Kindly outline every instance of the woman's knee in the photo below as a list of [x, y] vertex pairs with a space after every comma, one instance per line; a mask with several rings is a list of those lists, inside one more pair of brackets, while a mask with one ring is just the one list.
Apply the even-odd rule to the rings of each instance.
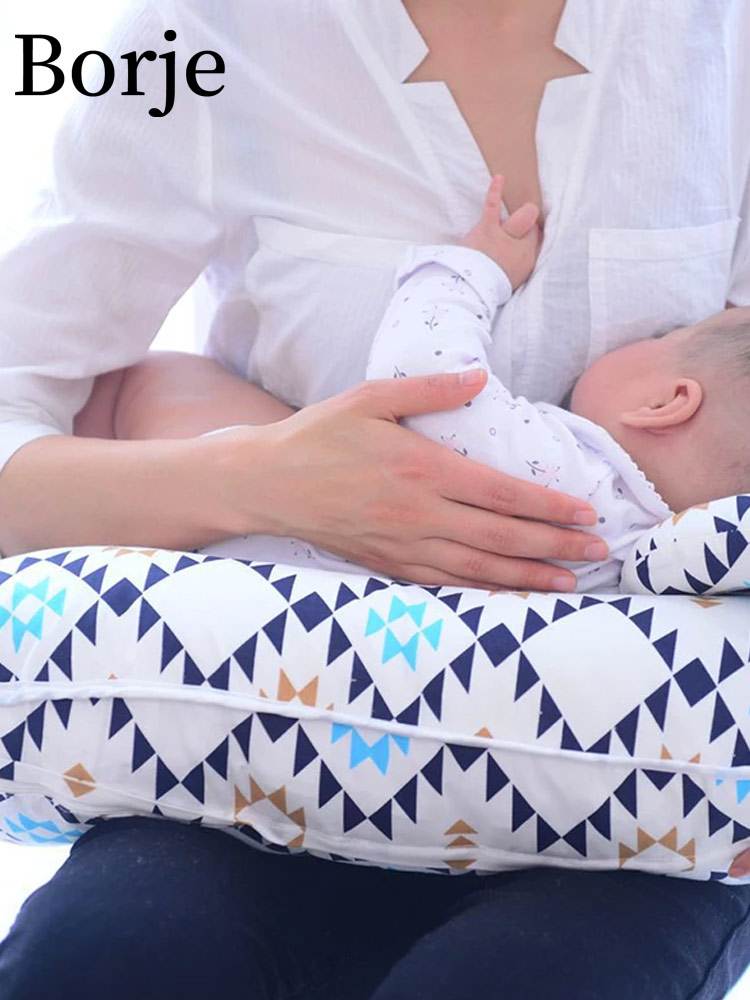
[[270, 961], [243, 921], [235, 918], [238, 904], [236, 853], [251, 850], [216, 831], [146, 819], [108, 821], [77, 842], [66, 862], [49, 883], [35, 892], [24, 904], [8, 937], [0, 946], [0, 996], [15, 1000], [100, 997], [162, 1000], [176, 994], [188, 1000], [221, 992], [222, 983], [244, 983], [252, 1000], [265, 995], [259, 985], [273, 973], [266, 965]]
[[668, 1000], [719, 1000], [750, 961], [750, 894], [732, 895], [732, 890], [714, 883], [699, 883], [635, 873], [591, 873], [537, 869], [523, 872], [494, 890], [491, 884], [466, 895], [435, 930], [422, 938], [394, 968], [371, 1000], [395, 1000], [412, 995], [430, 996], [430, 1000], [452, 1000], [469, 995], [482, 1000], [538, 1000], [602, 1000], [642, 1000], [645, 996]]

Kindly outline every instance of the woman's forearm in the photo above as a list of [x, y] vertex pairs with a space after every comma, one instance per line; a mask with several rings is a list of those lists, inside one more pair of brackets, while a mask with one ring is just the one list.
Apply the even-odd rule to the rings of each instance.
[[221, 492], [226, 480], [226, 449], [221, 435], [180, 441], [117, 441], [52, 435], [31, 441], [12, 456], [0, 476], [0, 554], [7, 556], [51, 547], [101, 544], [190, 550], [252, 530], [263, 532], [265, 524], [233, 523], [237, 516]]
[[189, 550], [241, 534], [268, 530], [264, 514], [252, 514], [253, 466], [262, 474], [263, 461], [253, 462], [254, 444], [252, 428], [247, 428], [247, 443], [243, 444], [243, 485], [248, 491], [238, 522], [237, 505], [225, 501], [229, 459], [223, 440], [199, 437], [205, 432], [234, 424], [261, 425], [281, 420], [295, 411], [206, 358], [177, 352], [153, 352], [141, 364], [99, 377], [87, 405], [74, 421], [75, 437], [49, 436], [28, 443], [11, 458], [0, 477], [0, 553], [4, 556], [58, 546], [107, 544]]

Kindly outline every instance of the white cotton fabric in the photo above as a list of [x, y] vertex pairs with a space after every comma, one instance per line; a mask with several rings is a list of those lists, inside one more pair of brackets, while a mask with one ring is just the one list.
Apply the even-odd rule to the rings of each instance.
[[[137, 0], [106, 47], [113, 54], [173, 47], [162, 41], [166, 28], [177, 30], [180, 66], [197, 50], [216, 49], [227, 62], [226, 89], [214, 98], [195, 97], [180, 80], [176, 108], [166, 119], [150, 119], [147, 108], [163, 104], [163, 62], [141, 64], [143, 98], [122, 98], [116, 86], [106, 97], [80, 99], [57, 138], [53, 177], [23, 238], [0, 251], [0, 468], [23, 444], [43, 435], [68, 433], [98, 374], [142, 359], [171, 306], [202, 272], [211, 295], [210, 317], [201, 350], [297, 407], [313, 403], [363, 379], [369, 348], [390, 296], [397, 262], [408, 244], [454, 243], [477, 219], [490, 177], [479, 149], [444, 84], [403, 82], [427, 54], [425, 45], [400, 0]], [[750, 306], [750, 62], [746, 57], [750, 4], [737, 0], [568, 0], [556, 44], [589, 71], [547, 85], [537, 131], [546, 236], [536, 272], [501, 312], [493, 333], [492, 366], [512, 394], [559, 404], [587, 363], [614, 347], [700, 319], [732, 302]]]

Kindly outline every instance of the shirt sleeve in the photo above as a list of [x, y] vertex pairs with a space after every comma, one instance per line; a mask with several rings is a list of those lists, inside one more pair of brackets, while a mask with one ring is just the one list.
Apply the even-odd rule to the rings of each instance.
[[[89, 397], [96, 375], [141, 361], [170, 309], [201, 272], [221, 242], [223, 229], [213, 198], [211, 100], [195, 97], [180, 86], [174, 111], [163, 118], [150, 117], [148, 108], [164, 106], [164, 69], [162, 61], [142, 61], [138, 74], [143, 97], [123, 97], [117, 84], [104, 97], [80, 99], [68, 115], [56, 139], [50, 182], [17, 237], [0, 248], [0, 471], [19, 447], [40, 436], [72, 433], [73, 419]], [[167, 25], [160, 4], [143, 1], [133, 3], [106, 47], [113, 53], [148, 50], [162, 40], [166, 29], [181, 27], [173, 12]], [[98, 89], [93, 77], [88, 89]]]

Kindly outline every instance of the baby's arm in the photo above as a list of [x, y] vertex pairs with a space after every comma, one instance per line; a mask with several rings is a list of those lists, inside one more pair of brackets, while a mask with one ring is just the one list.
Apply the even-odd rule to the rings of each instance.
[[514, 397], [492, 372], [487, 360], [492, 320], [497, 307], [510, 297], [510, 281], [489, 258], [467, 247], [416, 247], [407, 252], [397, 275], [400, 287], [375, 338], [368, 367], [368, 378], [386, 378], [461, 371], [482, 367], [489, 375], [484, 390], [461, 409], [406, 418], [403, 425], [472, 459], [522, 479], [569, 492], [591, 491], [591, 472], [575, 438], [555, 407], [533, 404], [522, 397]]
[[487, 359], [491, 341], [491, 331], [497, 310], [507, 302], [514, 288], [531, 273], [537, 252], [536, 209], [526, 205], [503, 225], [500, 221], [502, 178], [495, 178], [489, 192], [481, 221], [460, 246], [413, 247], [401, 261], [397, 275], [397, 292], [376, 335], [367, 369], [367, 379], [462, 371], [482, 366], [488, 373], [488, 382], [482, 393], [459, 411], [432, 414], [408, 419], [405, 425], [475, 460], [498, 467], [498, 433], [509, 427], [510, 417], [521, 405], [492, 373]]

